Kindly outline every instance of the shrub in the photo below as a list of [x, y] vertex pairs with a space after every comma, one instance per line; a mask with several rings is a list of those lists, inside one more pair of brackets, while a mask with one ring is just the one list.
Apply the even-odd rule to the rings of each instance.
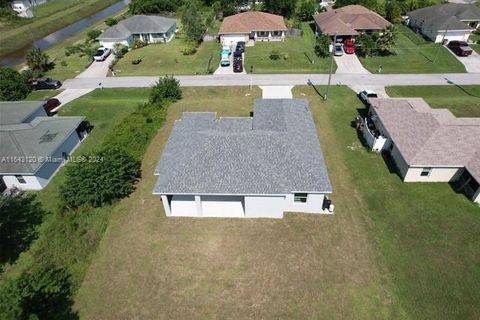
[[280, 52], [276, 50], [272, 50], [270, 53], [269, 58], [272, 60], [278, 60], [282, 57], [281, 56]]
[[114, 55], [117, 60], [123, 58], [124, 56], [128, 51], [128, 47], [122, 44], [116, 43], [113, 48], [113, 53]]
[[194, 41], [187, 41], [185, 44], [185, 46], [181, 51], [183, 55], [192, 55], [196, 53], [197, 51], [197, 49], [198, 43]]
[[137, 65], [141, 63], [142, 61], [142, 59], [140, 58], [139, 58], [132, 60], [132, 62], [131, 63], [135, 65]]
[[101, 34], [102, 32], [100, 30], [96, 29], [94, 29], [90, 30], [87, 34], [88, 40], [93, 41], [97, 40], [97, 39]]
[[68, 66], [67, 62], [64, 60], [62, 60], [60, 64], [60, 65], [64, 67]]
[[10, 68], [0, 68], [0, 101], [11, 101], [22, 100], [28, 95], [31, 90], [29, 86], [27, 77], [14, 70]]
[[37, 227], [41, 222], [44, 215], [46, 214], [41, 207], [40, 203], [36, 201], [35, 195], [22, 192], [11, 196], [0, 196], [0, 227], [0, 263], [8, 262], [11, 263], [17, 258], [19, 254], [28, 248], [31, 243], [37, 236]]
[[117, 24], [118, 22], [118, 20], [117, 19], [113, 17], [110, 17], [105, 20], [105, 24], [110, 27]]
[[330, 46], [332, 42], [331, 41], [330, 37], [328, 35], [322, 34], [317, 40], [314, 50], [316, 55], [323, 58], [328, 57], [330, 54]]
[[179, 81], [172, 76], [161, 77], [152, 87], [150, 94], [150, 103], [155, 104], [160, 103], [164, 100], [168, 100], [173, 102], [178, 100], [182, 98], [182, 93]]
[[131, 49], [136, 49], [141, 48], [149, 44], [145, 42], [138, 38], [136, 38], [133, 43], [131, 47], [133, 48]]
[[17, 278], [10, 278], [5, 281], [0, 289], [0, 319], [69, 319], [74, 317], [71, 307], [73, 303], [71, 299], [72, 290], [68, 273], [64, 270], [49, 266], [42, 266], [29, 271], [24, 272]]
[[[129, 195], [134, 189], [134, 185], [140, 176], [140, 162], [133, 157], [121, 147], [115, 146], [109, 146], [96, 153], [85, 154], [81, 159], [85, 159], [85, 161], [81, 161], [67, 167], [66, 174], [66, 182], [61, 186], [60, 193], [62, 198], [66, 205], [75, 208], [84, 205], [90, 205], [94, 207], [98, 207], [107, 204], [111, 204], [114, 200], [123, 198]], [[129, 134], [136, 134], [134, 131]]]

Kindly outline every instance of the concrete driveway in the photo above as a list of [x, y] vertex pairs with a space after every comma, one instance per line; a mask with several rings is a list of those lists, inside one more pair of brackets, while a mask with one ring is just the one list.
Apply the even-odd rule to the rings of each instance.
[[364, 68], [357, 56], [354, 54], [344, 54], [341, 56], [334, 56], [335, 61], [337, 65], [336, 75], [337, 74], [369, 74], [370, 72]]
[[259, 86], [262, 90], [262, 98], [265, 99], [291, 99], [293, 98], [292, 91], [293, 86]]
[[113, 61], [114, 57], [113, 53], [108, 56], [106, 60], [100, 62], [94, 61], [86, 70], [79, 74], [76, 78], [97, 78], [106, 77], [108, 72], [108, 68], [111, 62]]
[[[239, 73], [235, 73], [233, 70], [233, 54], [231, 54], [230, 57], [230, 65], [227, 67], [223, 67], [220, 65], [214, 73], [214, 75], [223, 75], [242, 74], [246, 74], [245, 68], [244, 67], [243, 72]], [[245, 61], [244, 57], [245, 57], [243, 52], [242, 59], [242, 64], [244, 60]]]
[[464, 57], [460, 57], [455, 54], [449, 49], [447, 47], [447, 50], [461, 62], [465, 67], [467, 72], [470, 73], [480, 73], [480, 54], [474, 51], [473, 52], [470, 56]]

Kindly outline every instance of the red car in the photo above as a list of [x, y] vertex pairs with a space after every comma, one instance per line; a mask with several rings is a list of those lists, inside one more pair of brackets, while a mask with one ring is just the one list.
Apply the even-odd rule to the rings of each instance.
[[458, 56], [467, 56], [471, 55], [473, 51], [468, 45], [465, 41], [450, 41], [447, 46], [448, 48]]
[[53, 109], [57, 108], [61, 103], [58, 99], [54, 98], [53, 99], [49, 99], [45, 101], [43, 105], [44, 109], [47, 113], [49, 115], [51, 115]]
[[344, 52], [347, 54], [354, 54], [355, 52], [355, 45], [353, 39], [348, 39], [344, 41], [343, 46]]

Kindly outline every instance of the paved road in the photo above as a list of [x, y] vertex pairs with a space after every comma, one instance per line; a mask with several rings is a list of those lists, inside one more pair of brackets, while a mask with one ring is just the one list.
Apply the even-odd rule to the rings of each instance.
[[[454, 83], [460, 85], [480, 85], [480, 73], [467, 73], [455, 74], [450, 74], [342, 74], [336, 74], [332, 75], [332, 84], [367, 87], [380, 86], [403, 85], [444, 85]], [[243, 75], [219, 75], [197, 76], [175, 76], [179, 79], [182, 86], [236, 86], [261, 85], [259, 86], [274, 85], [278, 86], [285, 85], [305, 85], [310, 80], [317, 85], [325, 85], [328, 81], [328, 74], [258, 74], [250, 75], [247, 74]], [[158, 79], [158, 77], [151, 76], [139, 77], [119, 77], [97, 78], [78, 78], [66, 80], [62, 89], [91, 89], [98, 88], [100, 83], [106, 88], [139, 87], [151, 87]]]

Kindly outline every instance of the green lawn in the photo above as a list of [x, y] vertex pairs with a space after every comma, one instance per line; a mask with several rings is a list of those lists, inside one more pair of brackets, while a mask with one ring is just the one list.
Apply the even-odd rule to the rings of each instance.
[[53, 0], [39, 6], [34, 9], [39, 16], [30, 20], [20, 20], [15, 25], [10, 25], [1, 24], [0, 29], [2, 35], [0, 38], [0, 57], [16, 51], [16, 50], [31, 44], [33, 38], [38, 39], [101, 10], [118, 1], [119, 0]]
[[57, 95], [62, 91], [60, 90], [40, 90], [38, 91], [32, 91], [24, 100], [34, 101], [37, 100], [46, 100]]
[[[181, 51], [185, 46], [184, 41], [180, 39], [181, 35], [166, 44], [151, 44], [145, 47], [128, 52], [115, 66], [116, 76], [147, 75], [161, 75], [172, 74], [183, 75], [206, 74], [209, 67], [209, 62], [211, 59], [210, 68], [214, 71], [218, 67], [220, 60], [220, 54], [221, 46], [216, 42], [203, 42], [198, 48], [197, 52], [192, 55], [183, 55]], [[137, 65], [131, 63], [137, 59], [142, 59], [141, 63]]]
[[[466, 72], [464, 65], [459, 61], [444, 47], [424, 40], [420, 35], [416, 34], [410, 29], [402, 25], [397, 25], [398, 35], [398, 40], [396, 48], [394, 49], [395, 55], [387, 56], [380, 56], [364, 58], [359, 58], [363, 66], [371, 72], [376, 73], [380, 65], [382, 66], [382, 73], [443, 73]], [[434, 62], [439, 46], [438, 57], [434, 64]]]
[[[248, 73], [253, 65], [253, 73], [325, 73], [329, 72], [331, 59], [327, 58], [320, 58], [315, 55], [313, 50], [315, 43], [315, 36], [313, 31], [307, 23], [302, 24], [303, 37], [287, 37], [284, 42], [258, 42], [252, 47], [247, 47], [245, 53], [245, 67]], [[270, 59], [270, 53], [274, 50], [278, 51], [282, 57], [277, 60]], [[334, 65], [333, 72], [336, 70], [336, 65]], [[312, 65], [312, 59], [314, 62]]]
[[386, 87], [387, 94], [392, 97], [423, 97], [433, 108], [449, 108], [457, 117], [480, 117], [480, 86], [457, 86], [452, 85], [448, 86], [400, 86]]

